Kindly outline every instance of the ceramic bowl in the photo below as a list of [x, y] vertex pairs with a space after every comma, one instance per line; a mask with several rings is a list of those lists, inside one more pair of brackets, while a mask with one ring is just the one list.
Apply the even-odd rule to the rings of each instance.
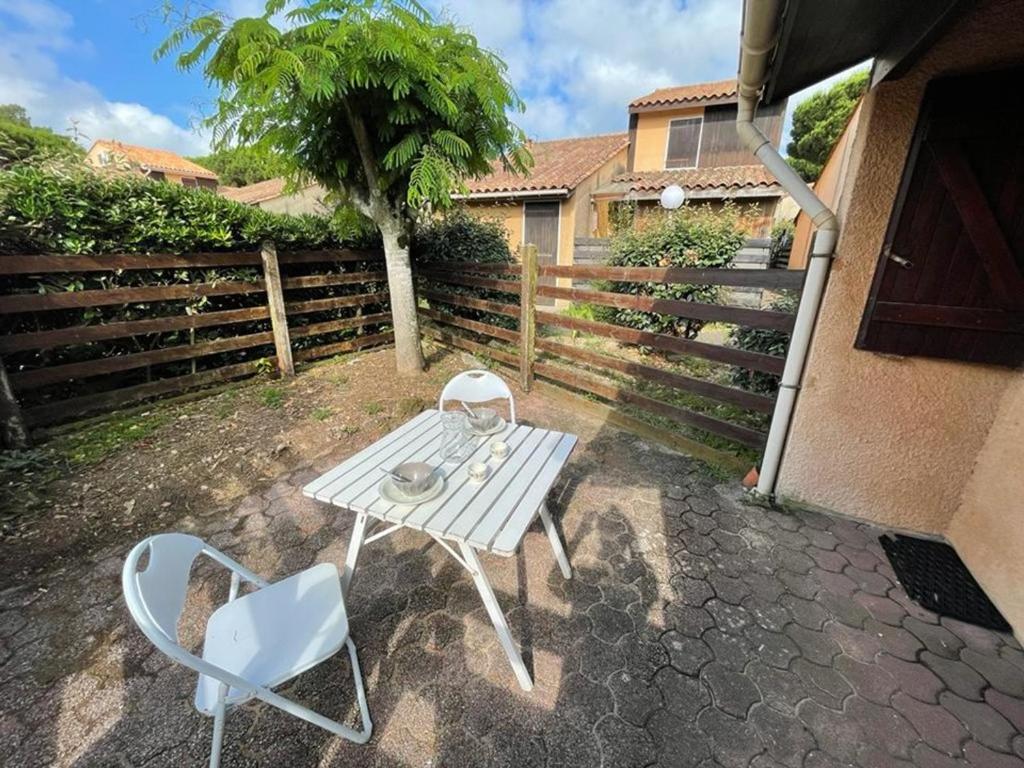
[[408, 482], [400, 480], [392, 475], [392, 481], [395, 488], [404, 494], [413, 496], [423, 492], [430, 486], [434, 479], [435, 468], [425, 462], [407, 462], [393, 468], [393, 472], [408, 479]]
[[488, 467], [485, 463], [478, 462], [471, 464], [468, 468], [469, 478], [477, 482], [483, 481], [488, 476]]
[[490, 454], [496, 459], [503, 459], [507, 457], [509, 453], [509, 448], [508, 444], [502, 441], [496, 441], [490, 444]]
[[469, 423], [472, 429], [479, 431], [484, 431], [491, 428], [497, 423], [498, 415], [494, 409], [485, 407], [478, 407], [473, 409], [476, 416], [468, 416]]

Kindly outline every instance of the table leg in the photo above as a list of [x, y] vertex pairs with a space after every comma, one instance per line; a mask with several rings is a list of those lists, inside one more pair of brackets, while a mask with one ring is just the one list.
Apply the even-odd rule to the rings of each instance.
[[460, 541], [459, 546], [463, 559], [470, 569], [476, 586], [494, 626], [500, 642], [510, 662], [520, 686], [527, 691], [532, 689], [533, 683], [523, 661], [519, 650], [512, 637], [506, 620], [474, 548]]
[[565, 579], [572, 579], [572, 574], [571, 567], [557, 530], [555, 526], [545, 503], [540, 506], [539, 513], [547, 534], [557, 562]]
[[344, 569], [341, 578], [341, 587], [343, 596], [347, 596], [354, 574], [359, 554], [365, 535], [368, 519], [368, 515], [364, 513], [357, 513], [348, 548]]

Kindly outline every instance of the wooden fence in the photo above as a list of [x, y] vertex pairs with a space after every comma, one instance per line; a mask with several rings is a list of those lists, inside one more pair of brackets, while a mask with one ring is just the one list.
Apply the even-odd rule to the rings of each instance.
[[[621, 376], [693, 395], [743, 411], [769, 415], [774, 407], [774, 398], [690, 375], [565, 342], [565, 332], [574, 332], [634, 346], [703, 359], [712, 363], [780, 375], [786, 358], [733, 347], [570, 316], [536, 308], [536, 295], [572, 302], [786, 332], [790, 332], [795, 318], [790, 313], [578, 288], [579, 281], [703, 285], [800, 291], [804, 273], [778, 270], [609, 267], [588, 265], [537, 266], [535, 247], [525, 247], [521, 264], [486, 265], [462, 262], [436, 263], [417, 272], [422, 279], [420, 294], [430, 305], [420, 309], [427, 337], [517, 368], [522, 386], [527, 390], [536, 376], [614, 403], [625, 404], [646, 412], [760, 450], [767, 436], [763, 430], [652, 397], [622, 383]], [[564, 285], [538, 285], [540, 276], [554, 278]], [[484, 291], [485, 297], [469, 295], [466, 288]], [[538, 326], [557, 332], [538, 334]], [[487, 314], [472, 319], [467, 311]]]
[[[294, 363], [392, 342], [386, 283], [381, 251], [327, 250], [278, 252], [271, 242], [258, 251], [224, 253], [72, 255], [0, 255], [0, 352], [7, 379], [21, 405], [22, 414], [29, 425], [44, 425], [138, 401], [237, 378], [275, 367], [284, 375], [294, 374]], [[82, 290], [27, 292], [28, 286], [71, 276], [98, 278], [127, 274], [133, 285]], [[210, 279], [209, 269], [239, 270], [251, 279]], [[101, 317], [98, 321], [82, 323], [82, 310]]]

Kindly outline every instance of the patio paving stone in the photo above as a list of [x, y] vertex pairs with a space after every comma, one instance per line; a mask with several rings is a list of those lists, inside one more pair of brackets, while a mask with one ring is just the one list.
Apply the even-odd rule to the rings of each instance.
[[[412, 532], [405, 531], [365, 549], [347, 605], [376, 729], [369, 746], [355, 746], [261, 705], [244, 705], [228, 717], [224, 766], [488, 766], [724, 768], [822, 768], [896, 766], [930, 768], [1024, 768], [1024, 653], [1013, 637], [937, 616], [908, 600], [884, 559], [873, 526], [807, 511], [768, 509], [748, 503], [737, 483], [724, 482], [689, 459], [587, 418], [535, 393], [516, 401], [524, 420], [578, 433], [582, 443], [549, 499], [575, 572], [572, 581], [562, 579], [540, 528], [528, 534], [518, 557], [482, 560], [537, 684], [531, 693], [519, 689], [470, 580], [456, 563]], [[0, 764], [15, 766], [200, 766], [206, 759], [212, 723], [191, 706], [195, 678], [163, 657], [130, 625], [120, 597], [120, 566], [127, 547], [110, 547], [78, 562], [66, 562], [38, 584], [14, 585], [0, 593]], [[352, 519], [301, 497], [301, 485], [352, 451], [341, 444], [326, 455], [307, 456], [263, 489], [180, 522], [259, 572], [275, 578], [313, 563], [342, 561]], [[281, 691], [354, 724], [356, 715], [346, 659], [321, 665]], [[223, 601], [227, 583], [212, 566], [197, 568], [196, 604], [182, 620], [182, 638], [193, 644], [201, 637], [203, 613]]]

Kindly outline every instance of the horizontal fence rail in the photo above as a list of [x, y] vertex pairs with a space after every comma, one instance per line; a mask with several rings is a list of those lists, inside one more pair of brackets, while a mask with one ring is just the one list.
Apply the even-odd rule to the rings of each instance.
[[[628, 406], [674, 423], [706, 432], [755, 450], [763, 449], [767, 433], [761, 428], [731, 421], [733, 411], [721, 411], [719, 405], [760, 416], [744, 420], [760, 424], [773, 411], [775, 398], [658, 365], [638, 361], [574, 343], [574, 338], [604, 339], [619, 345], [705, 360], [712, 364], [741, 368], [765, 374], [781, 375], [786, 358], [667, 333], [651, 331], [537, 308], [531, 297], [540, 296], [567, 304], [591, 306], [788, 333], [793, 329], [794, 315], [787, 312], [654, 296], [615, 290], [615, 284], [686, 285], [800, 291], [804, 273], [770, 269], [647, 267], [614, 267], [595, 265], [534, 265], [535, 248], [523, 248], [521, 263], [479, 264], [468, 262], [437, 262], [417, 268], [424, 337], [519, 369], [521, 379], [527, 386], [533, 375], [621, 406]], [[667, 391], [685, 393], [684, 405], [660, 399]], [[621, 376], [647, 387], [643, 392], [623, 382]], [[688, 406], [707, 400], [707, 410]], [[539, 278], [549, 278], [555, 284], [540, 284]]]
[[[95, 411], [240, 378], [274, 367], [288, 375], [293, 361], [307, 361], [393, 342], [381, 250], [331, 249], [280, 251], [268, 242], [261, 251], [179, 254], [111, 254], [90, 256], [43, 254], [0, 256], [0, 312], [6, 332], [0, 333], [0, 356], [28, 424], [45, 425]], [[224, 280], [211, 279], [210, 270], [226, 270]], [[171, 278], [171, 284], [144, 284]], [[107, 272], [111, 276], [82, 277]]]

